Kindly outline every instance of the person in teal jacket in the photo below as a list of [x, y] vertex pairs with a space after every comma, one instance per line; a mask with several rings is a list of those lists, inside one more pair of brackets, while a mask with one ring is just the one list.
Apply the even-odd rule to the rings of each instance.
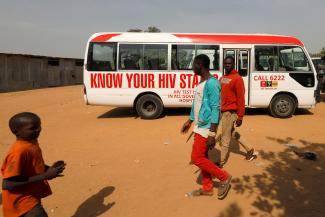
[[[198, 115], [198, 120], [197, 125], [201, 128], [209, 129], [211, 127], [211, 123], [215, 123], [218, 124], [219, 122], [220, 106], [220, 84], [218, 80], [214, 77], [210, 76], [206, 81], [200, 82], [205, 83], [203, 90], [203, 95], [202, 102]], [[190, 116], [190, 120], [193, 121], [195, 120], [194, 108], [195, 104], [193, 101]]]
[[217, 127], [218, 127], [220, 110], [220, 84], [218, 80], [209, 73], [210, 60], [207, 55], [202, 54], [197, 56], [196, 56], [193, 62], [193, 70], [195, 74], [201, 77], [201, 81], [195, 89], [194, 98], [189, 119], [184, 123], [181, 129], [182, 133], [187, 133], [194, 121], [194, 126], [193, 130], [194, 134], [194, 143], [192, 148], [191, 161], [201, 169], [202, 179], [202, 188], [199, 189], [192, 192], [192, 196], [199, 196], [204, 195], [213, 196], [213, 186], [212, 175], [220, 180], [220, 182], [218, 189], [218, 198], [221, 199], [225, 198], [230, 188], [231, 175], [229, 175], [226, 171], [221, 169], [211, 161], [208, 158], [208, 150], [215, 146], [215, 139]]

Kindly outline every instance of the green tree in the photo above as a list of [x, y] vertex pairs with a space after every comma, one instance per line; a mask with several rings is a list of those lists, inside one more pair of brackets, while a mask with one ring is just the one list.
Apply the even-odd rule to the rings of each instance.
[[144, 30], [137, 28], [133, 28], [126, 31], [128, 32], [144, 32], [157, 33], [161, 32], [161, 30], [155, 26], [149, 26], [146, 30], [142, 31]]
[[135, 29], [130, 29], [126, 31], [128, 32], [142, 32], [144, 31], [138, 28], [133, 28]]
[[148, 30], [145, 30], [145, 32], [158, 33], [162, 31], [158, 28], [154, 26], [150, 26], [146, 29]]
[[312, 57], [321, 57], [325, 56], [325, 47], [324, 47], [319, 51], [321, 52], [311, 54]]
[[325, 47], [323, 47], [320, 52], [321, 53], [319, 53], [321, 57], [325, 56]]

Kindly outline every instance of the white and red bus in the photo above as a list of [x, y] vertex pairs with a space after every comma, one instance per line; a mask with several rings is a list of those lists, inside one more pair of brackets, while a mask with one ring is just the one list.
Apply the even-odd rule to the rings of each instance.
[[193, 88], [199, 83], [199, 78], [192, 73], [192, 63], [195, 56], [199, 54], [207, 54], [210, 59], [210, 71], [215, 77], [220, 77], [223, 72], [223, 59], [227, 56], [234, 56], [236, 63], [236, 67], [245, 82], [246, 91], [245, 95], [247, 107], [256, 108], [268, 108], [273, 116], [283, 118], [289, 117], [294, 113], [296, 108], [311, 108], [315, 106], [315, 97], [317, 82], [315, 69], [307, 52], [302, 42], [296, 38], [288, 36], [260, 34], [201, 34], [179, 33], [98, 33], [91, 36], [87, 45], [85, 57], [84, 82], [84, 97], [87, 105], [106, 105], [124, 107], [134, 107], [141, 118], [149, 119], [158, 118], [166, 107], [189, 107], [193, 99]]

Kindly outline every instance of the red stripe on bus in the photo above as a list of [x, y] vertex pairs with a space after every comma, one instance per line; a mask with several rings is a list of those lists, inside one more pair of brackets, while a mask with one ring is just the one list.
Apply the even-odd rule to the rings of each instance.
[[176, 37], [189, 39], [193, 42], [202, 43], [240, 43], [247, 44], [245, 43], [266, 44], [293, 44], [297, 45], [304, 46], [304, 45], [301, 41], [296, 38], [288, 36], [288, 37], [284, 36], [268, 35], [215, 35], [183, 34], [174, 34]]
[[92, 39], [91, 42], [103, 42], [107, 41], [113, 37], [116, 36], [121, 35], [119, 34], [102, 34], [104, 35], [100, 35]]

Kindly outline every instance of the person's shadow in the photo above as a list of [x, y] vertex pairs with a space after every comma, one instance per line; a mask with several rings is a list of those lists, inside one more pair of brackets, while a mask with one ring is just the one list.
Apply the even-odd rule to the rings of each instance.
[[89, 198], [80, 205], [75, 213], [72, 217], [94, 217], [98, 216], [102, 214], [108, 210], [113, 206], [115, 205], [115, 202], [110, 203], [106, 204], [104, 202], [105, 197], [106, 197], [111, 194], [115, 189], [115, 187], [111, 186], [109, 186], [102, 189], [97, 193]]
[[[240, 155], [244, 157], [246, 156], [246, 152], [242, 151], [244, 149], [235, 138], [231, 138], [229, 146], [229, 151], [227, 156], [226, 157], [226, 163], [228, 162], [229, 156], [232, 153]], [[217, 162], [219, 162], [221, 157], [221, 151], [220, 153], [221, 146], [220, 142], [221, 138], [219, 135], [216, 139], [216, 144], [214, 148], [215, 149], [209, 150], [209, 159], [216, 163]]]

